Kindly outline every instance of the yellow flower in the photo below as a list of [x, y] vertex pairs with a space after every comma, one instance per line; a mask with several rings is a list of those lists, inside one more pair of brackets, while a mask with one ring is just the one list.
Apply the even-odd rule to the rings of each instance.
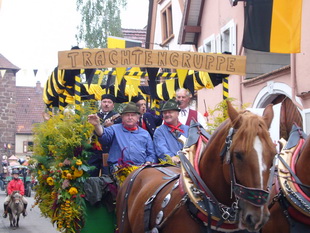
[[46, 180], [46, 182], [49, 184], [47, 185], [53, 186], [54, 185], [54, 181], [52, 177], [48, 177]]
[[79, 166], [83, 164], [81, 160], [79, 159], [76, 161], [76, 165], [77, 165]]
[[54, 199], [57, 197], [57, 193], [53, 191], [51, 194], [51, 198]]
[[81, 170], [75, 169], [74, 172], [73, 176], [77, 178], [82, 176], [83, 174], [83, 170]]
[[67, 174], [70, 172], [67, 170], [63, 170], [62, 173], [62, 178], [65, 178], [63, 179], [67, 178]]
[[63, 167], [65, 165], [63, 163], [59, 163], [59, 167]]
[[71, 194], [69, 195], [74, 195], [78, 193], [78, 192], [77, 188], [73, 187], [71, 187], [68, 192]]

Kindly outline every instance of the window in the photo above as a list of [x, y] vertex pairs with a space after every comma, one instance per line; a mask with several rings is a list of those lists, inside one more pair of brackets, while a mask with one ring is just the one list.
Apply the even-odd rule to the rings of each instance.
[[23, 152], [25, 153], [34, 151], [33, 150], [33, 142], [31, 141], [24, 141], [23, 144]]
[[304, 119], [304, 123], [302, 123], [306, 126], [304, 127], [305, 129], [305, 133], [308, 134], [310, 133], [310, 109], [305, 109], [304, 112], [305, 116]]
[[212, 35], [203, 41], [203, 52], [208, 53], [215, 53], [216, 51], [215, 40], [215, 36], [214, 34]]
[[170, 2], [161, 12], [161, 17], [162, 35], [162, 45], [164, 45], [170, 40], [174, 37], [173, 32], [172, 14], [172, 5]]
[[221, 32], [220, 35], [217, 36], [217, 52], [220, 53], [227, 52], [231, 52], [232, 55], [236, 55], [236, 26], [234, 22], [234, 20], [230, 20], [225, 26], [221, 28]]

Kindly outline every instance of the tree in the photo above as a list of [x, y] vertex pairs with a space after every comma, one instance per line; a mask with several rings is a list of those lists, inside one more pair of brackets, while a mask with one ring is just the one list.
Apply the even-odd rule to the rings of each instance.
[[78, 43], [84, 42], [87, 48], [103, 48], [107, 47], [107, 36], [115, 36], [122, 37], [120, 12], [122, 8], [126, 8], [127, 0], [76, 0], [77, 9], [81, 14], [81, 23], [78, 29], [78, 33], [76, 37]]

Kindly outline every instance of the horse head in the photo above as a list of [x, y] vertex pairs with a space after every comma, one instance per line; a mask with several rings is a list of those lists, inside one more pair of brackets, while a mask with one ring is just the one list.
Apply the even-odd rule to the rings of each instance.
[[224, 156], [224, 162], [227, 166], [229, 171], [229, 180], [232, 185], [232, 190], [238, 202], [239, 212], [239, 228], [251, 231], [258, 231], [268, 220], [270, 215], [267, 204], [269, 193], [269, 177], [273, 159], [276, 154], [276, 148], [270, 137], [268, 130], [272, 121], [273, 115], [272, 105], [268, 105], [265, 110], [262, 118], [250, 112], [246, 111], [239, 113], [228, 102], [228, 112], [231, 122], [229, 133], [227, 137], [231, 139], [231, 143], [225, 143], [229, 148]]
[[11, 195], [11, 199], [14, 204], [20, 204], [22, 201], [22, 196], [19, 191], [13, 191]]
[[[236, 218], [239, 218], [238, 225], [239, 230], [245, 229], [249, 231], [258, 231], [267, 221], [270, 215], [267, 204], [269, 194], [268, 185], [269, 176], [272, 165], [273, 159], [276, 154], [276, 148], [270, 137], [268, 130], [270, 126], [273, 116], [272, 105], [266, 107], [262, 117], [248, 111], [238, 112], [233, 108], [231, 104], [227, 101], [229, 119], [222, 124], [214, 133], [211, 137], [205, 152], [205, 160], [201, 159], [200, 170], [204, 169], [204, 174], [201, 175], [208, 185], [214, 192], [219, 201], [227, 206], [235, 206]], [[222, 156], [214, 156], [214, 154], [219, 154]]]

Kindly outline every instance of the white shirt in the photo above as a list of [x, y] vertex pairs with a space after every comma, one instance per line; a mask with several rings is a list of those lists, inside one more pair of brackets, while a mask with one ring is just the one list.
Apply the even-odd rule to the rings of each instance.
[[[183, 109], [182, 109], [179, 114], [179, 117], [178, 118], [181, 123], [185, 125], [186, 124], [189, 113], [189, 109], [191, 108], [188, 107]], [[201, 113], [197, 111], [197, 121], [205, 128], [203, 129], [207, 129], [207, 125], [206, 121], [204, 117]]]

